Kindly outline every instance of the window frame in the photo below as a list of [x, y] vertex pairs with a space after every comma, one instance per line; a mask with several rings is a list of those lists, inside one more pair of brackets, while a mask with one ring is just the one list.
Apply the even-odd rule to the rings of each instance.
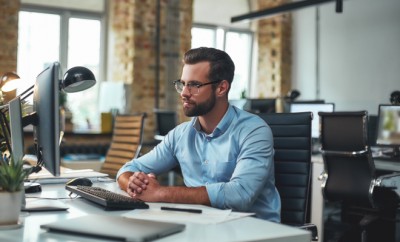
[[[193, 23], [192, 28], [201, 28], [205, 29], [214, 30], [215, 34], [215, 37], [213, 41], [214, 42], [214, 46], [212, 47], [216, 48], [221, 49], [225, 51], [226, 49], [227, 33], [230, 32], [241, 34], [248, 34], [250, 39], [250, 44], [249, 48], [250, 52], [249, 59], [249, 67], [247, 79], [246, 92], [247, 97], [250, 93], [252, 81], [253, 60], [254, 56], [253, 54], [254, 50], [253, 45], [254, 47], [254, 32], [245, 29], [228, 27], [216, 25], [208, 24], [197, 23]], [[219, 29], [223, 31], [223, 37], [222, 46], [218, 46], [218, 33]]]
[[80, 18], [85, 19], [100, 20], [100, 48], [99, 59], [100, 57], [99, 66], [99, 75], [95, 77], [98, 82], [104, 80], [107, 74], [106, 71], [106, 64], [107, 42], [106, 44], [107, 23], [105, 14], [101, 12], [95, 12], [76, 10], [43, 6], [39, 6], [28, 4], [21, 4], [19, 12], [23, 11], [30, 12], [49, 14], [55, 14], [60, 16], [60, 33], [59, 40], [60, 38], [59, 60], [63, 73], [68, 69], [68, 38], [69, 18]]
[[[90, 20], [99, 21], [100, 25], [100, 31], [99, 42], [100, 48], [98, 69], [96, 75], [96, 79], [98, 88], [93, 92], [96, 98], [91, 106], [97, 111], [99, 107], [100, 89], [98, 84], [103, 83], [107, 75], [107, 71], [106, 67], [107, 61], [107, 15], [102, 12], [95, 12], [75, 10], [64, 8], [41, 6], [26, 4], [21, 4], [20, 12], [29, 12], [41, 14], [51, 14], [58, 15], [60, 19], [60, 30], [59, 37], [60, 44], [58, 52], [59, 60], [54, 60], [60, 63], [62, 75], [69, 69], [73, 67], [74, 64], [68, 64], [69, 56], [68, 57], [69, 23], [70, 19], [75, 18], [85, 20]], [[96, 125], [91, 129], [100, 129], [100, 114], [98, 117], [91, 115], [91, 122]], [[81, 127], [84, 123], [79, 122], [77, 127]], [[39, 74], [41, 70], [39, 70], [37, 74]]]

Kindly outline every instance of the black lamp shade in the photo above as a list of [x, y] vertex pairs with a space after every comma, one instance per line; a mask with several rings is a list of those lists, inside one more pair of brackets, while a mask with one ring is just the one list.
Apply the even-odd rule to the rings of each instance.
[[70, 93], [82, 91], [87, 89], [95, 85], [96, 82], [94, 74], [88, 69], [84, 67], [79, 66], [69, 69], [64, 75], [64, 77], [61, 84], [62, 88], [65, 92]]

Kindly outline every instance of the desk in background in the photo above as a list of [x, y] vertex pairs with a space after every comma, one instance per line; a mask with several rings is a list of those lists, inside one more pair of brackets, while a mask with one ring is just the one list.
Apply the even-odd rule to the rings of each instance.
[[[187, 224], [186, 228], [183, 232], [171, 235], [163, 238], [157, 241], [247, 241], [251, 240], [256, 241], [262, 241], [309, 242], [311, 235], [307, 231], [288, 226], [250, 217], [244, 218], [218, 224], [210, 224], [206, 225], [198, 224]], [[71, 235], [55, 233], [50, 233], [40, 229], [40, 225], [63, 219], [73, 218], [90, 214], [99, 214], [113, 216], [120, 216], [128, 212], [126, 211], [105, 211], [101, 208], [83, 199], [69, 199], [63, 184], [58, 185], [44, 185], [42, 193], [34, 194], [30, 196], [36, 196], [58, 198], [68, 198], [63, 201], [70, 207], [69, 210], [61, 212], [32, 212], [25, 216], [20, 216], [24, 224], [22, 228], [11, 230], [3, 230], [0, 234], [0, 241], [19, 242], [37, 242], [70, 241], [106, 241], [98, 238], [80, 237], [75, 235]], [[101, 186], [111, 190], [122, 192], [117, 188], [116, 183], [100, 183], [95, 185]], [[107, 228], [98, 228], [102, 230]]]

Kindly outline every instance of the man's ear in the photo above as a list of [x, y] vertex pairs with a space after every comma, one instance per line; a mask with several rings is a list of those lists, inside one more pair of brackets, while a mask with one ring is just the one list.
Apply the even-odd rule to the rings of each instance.
[[217, 95], [222, 96], [223, 96], [227, 95], [228, 89], [229, 91], [230, 86], [229, 82], [225, 80], [222, 80], [219, 84], [217, 88]]

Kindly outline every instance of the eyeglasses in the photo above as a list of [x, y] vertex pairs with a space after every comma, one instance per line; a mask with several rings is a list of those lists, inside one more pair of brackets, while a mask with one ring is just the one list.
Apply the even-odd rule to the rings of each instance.
[[189, 93], [193, 95], [197, 95], [199, 92], [200, 87], [207, 85], [209, 85], [221, 82], [223, 80], [212, 81], [214, 82], [209, 82], [201, 84], [190, 82], [186, 84], [180, 80], [175, 80], [177, 81], [173, 81], [173, 83], [178, 93], [182, 93], [185, 86], [186, 87], [187, 87], [189, 91]]

